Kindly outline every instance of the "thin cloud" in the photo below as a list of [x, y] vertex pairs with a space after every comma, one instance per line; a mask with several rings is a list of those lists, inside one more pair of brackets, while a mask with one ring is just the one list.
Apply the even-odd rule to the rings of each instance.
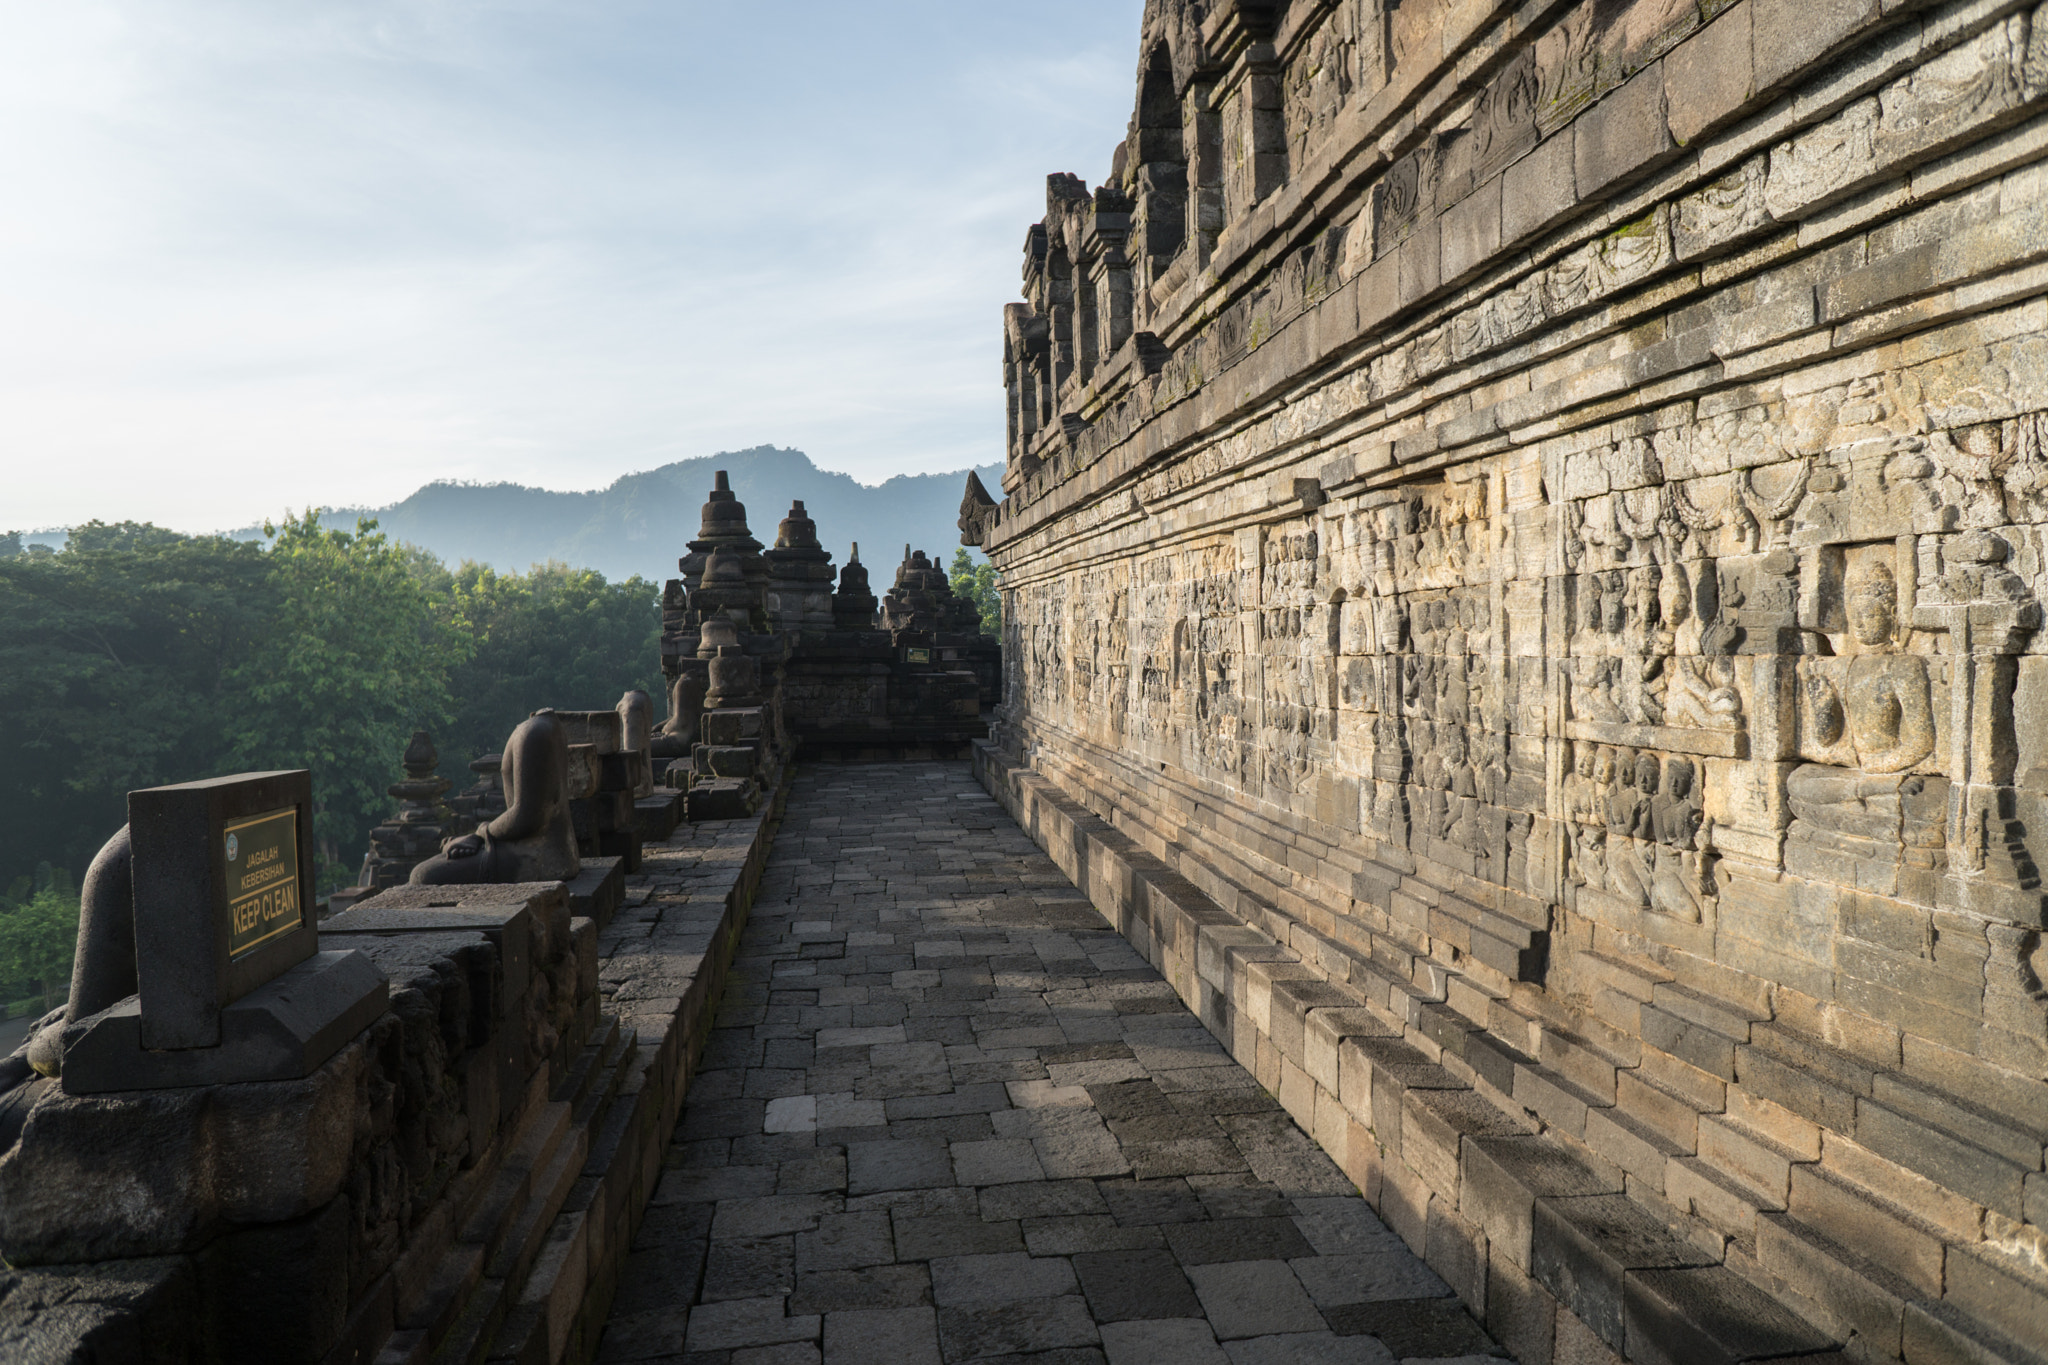
[[0, 56], [0, 180], [36, 211], [0, 221], [0, 447], [11, 470], [0, 527], [131, 516], [199, 530], [249, 523], [288, 505], [378, 503], [440, 476], [587, 488], [665, 460], [773, 441], [867, 480], [1000, 459], [999, 307], [1017, 294], [1017, 244], [1041, 210], [1046, 172], [1101, 173], [1128, 116], [1139, 0], [1050, 0], [1026, 13], [938, 0], [856, 7], [825, 0], [751, 4], [422, 0], [305, 7], [260, 0], [0, 0], [12, 36]]

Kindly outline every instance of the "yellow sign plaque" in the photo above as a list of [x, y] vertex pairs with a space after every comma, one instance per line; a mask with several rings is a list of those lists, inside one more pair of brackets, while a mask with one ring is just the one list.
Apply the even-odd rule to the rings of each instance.
[[260, 945], [299, 927], [302, 917], [297, 839], [297, 809], [289, 807], [233, 821], [223, 828], [225, 863], [225, 904], [231, 922], [229, 958], [239, 958]]

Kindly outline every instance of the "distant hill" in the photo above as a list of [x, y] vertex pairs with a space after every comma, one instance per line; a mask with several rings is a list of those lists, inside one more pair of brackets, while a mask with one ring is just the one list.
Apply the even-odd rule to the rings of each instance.
[[[757, 539], [769, 547], [792, 499], [803, 499], [836, 566], [846, 563], [850, 542], [860, 542], [863, 561], [878, 569], [898, 563], [905, 543], [950, 560], [959, 540], [956, 522], [967, 472], [897, 476], [878, 486], [864, 486], [847, 474], [819, 469], [800, 451], [765, 446], [679, 462], [623, 477], [602, 491], [558, 492], [511, 484], [431, 483], [394, 505], [371, 509], [334, 509], [322, 517], [330, 525], [351, 526], [358, 515], [371, 515], [392, 538], [422, 546], [452, 565], [468, 558], [511, 572], [551, 559], [598, 570], [615, 581], [637, 573], [658, 583], [677, 574], [676, 561], [699, 530], [701, 507], [719, 469], [727, 471]], [[1001, 465], [977, 470], [986, 485], [999, 486]]]

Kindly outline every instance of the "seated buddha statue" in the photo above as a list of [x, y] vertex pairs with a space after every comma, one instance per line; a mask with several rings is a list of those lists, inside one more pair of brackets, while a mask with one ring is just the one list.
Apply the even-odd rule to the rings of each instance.
[[551, 711], [540, 711], [517, 727], [505, 745], [502, 772], [507, 810], [473, 833], [447, 843], [440, 854], [413, 869], [412, 884], [447, 885], [569, 880], [581, 870], [569, 804], [567, 735]]

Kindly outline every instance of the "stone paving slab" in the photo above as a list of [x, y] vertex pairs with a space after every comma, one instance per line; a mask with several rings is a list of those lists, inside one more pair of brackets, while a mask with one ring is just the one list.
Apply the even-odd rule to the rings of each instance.
[[819, 767], [799, 773], [709, 1041], [597, 1358], [608, 1365], [863, 1365], [867, 1362], [1033, 1362], [1037, 1365], [1370, 1365], [1504, 1356], [1440, 1280], [1392, 1234], [1334, 1165], [1181, 1005], [1151, 967], [1095, 913], [959, 763]]

